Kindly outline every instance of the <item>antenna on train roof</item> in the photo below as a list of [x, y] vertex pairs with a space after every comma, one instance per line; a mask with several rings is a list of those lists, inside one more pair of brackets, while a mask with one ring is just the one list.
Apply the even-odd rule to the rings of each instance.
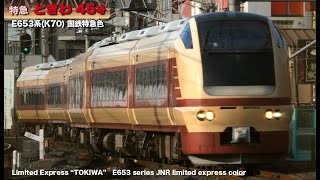
[[184, 19], [183, 19], [172, 21], [163, 25], [155, 26], [150, 27], [139, 30], [137, 30], [125, 33], [120, 36], [119, 42], [122, 42], [135, 40], [142, 39], [142, 38], [155, 36], [162, 33], [167, 32], [177, 31], [179, 29], [186, 23], [188, 18]]

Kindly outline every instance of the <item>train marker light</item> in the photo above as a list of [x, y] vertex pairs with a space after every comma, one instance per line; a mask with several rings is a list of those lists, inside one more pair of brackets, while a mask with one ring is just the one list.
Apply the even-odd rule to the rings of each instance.
[[273, 116], [273, 112], [271, 110], [267, 110], [265, 113], [265, 117], [269, 120], [271, 120]]
[[197, 119], [201, 121], [205, 120], [206, 116], [206, 115], [205, 111], [201, 110], [197, 113]]
[[210, 121], [212, 121], [214, 119], [215, 115], [213, 111], [208, 111], [204, 114], [206, 115], [206, 119]]
[[276, 118], [274, 119], [279, 119], [281, 117], [282, 113], [281, 114], [280, 110], [275, 110], [275, 113], [274, 111], [273, 116]]

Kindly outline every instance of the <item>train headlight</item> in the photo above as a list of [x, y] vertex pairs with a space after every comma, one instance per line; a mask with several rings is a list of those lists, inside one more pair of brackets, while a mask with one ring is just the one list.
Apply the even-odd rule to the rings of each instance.
[[210, 121], [212, 121], [214, 119], [215, 115], [213, 111], [208, 111], [204, 114], [206, 115], [206, 119]]
[[273, 112], [271, 110], [267, 110], [265, 113], [265, 117], [269, 120], [271, 120], [273, 116]]
[[201, 121], [205, 120], [206, 116], [206, 115], [205, 111], [201, 110], [197, 113], [197, 119]]
[[275, 110], [274, 114], [273, 112], [273, 117], [276, 117], [274, 118], [279, 119], [281, 117], [282, 113], [281, 114], [280, 110]]

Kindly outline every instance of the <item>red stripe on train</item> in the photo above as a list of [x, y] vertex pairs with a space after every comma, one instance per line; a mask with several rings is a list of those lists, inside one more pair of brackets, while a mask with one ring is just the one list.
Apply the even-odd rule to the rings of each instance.
[[221, 132], [201, 132], [181, 133], [182, 151], [186, 154], [227, 154], [234, 153], [232, 154], [247, 153], [251, 154], [256, 153], [286, 153], [288, 149], [289, 141], [289, 131], [272, 131], [268, 132], [258, 132], [260, 141], [261, 142], [257, 143], [248, 145], [244, 144], [240, 145], [222, 145], [220, 141], [221, 137]]
[[139, 131], [152, 131], [169, 132], [187, 132], [187, 130], [186, 126], [178, 125], [148, 125], [142, 124], [136, 125], [121, 123], [93, 123], [95, 124], [90, 124], [90, 128], [100, 128], [119, 129], [127, 129]]

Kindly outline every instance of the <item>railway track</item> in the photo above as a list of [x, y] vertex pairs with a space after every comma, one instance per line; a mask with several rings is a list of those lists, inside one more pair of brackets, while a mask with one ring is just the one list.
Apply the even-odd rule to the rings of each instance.
[[298, 178], [293, 177], [289, 175], [275, 172], [267, 171], [260, 171], [259, 173], [261, 174], [250, 177], [250, 180], [255, 180], [255, 179], [259, 180], [259, 178], [261, 179], [265, 179], [282, 180], [297, 180]]
[[[109, 172], [115, 169], [117, 170], [130, 169], [132, 173], [134, 170], [147, 171], [151, 171], [156, 172], [151, 176], [155, 179], [168, 177], [168, 175], [177, 177], [177, 179], [191, 179], [202, 179], [225, 180], [264, 180], [268, 179], [277, 180], [298, 180], [298, 178], [286, 174], [275, 172], [263, 170], [253, 170], [254, 174], [247, 174], [241, 175], [241, 173], [237, 175], [229, 175], [228, 172], [231, 171], [246, 171], [246, 168], [227, 168], [222, 166], [206, 167], [195, 167], [175, 164], [171, 164], [155, 162], [131, 158], [125, 158], [125, 162], [129, 162], [130, 166], [127, 165], [127, 163], [122, 163], [124, 158], [118, 158], [110, 156], [99, 155], [101, 159], [105, 162], [100, 165], [95, 164], [97, 160], [92, 161], [92, 156], [96, 155], [91, 154], [83, 148], [78, 147], [73, 143], [54, 143], [57, 145], [54, 149], [58, 155], [60, 152], [62, 156], [66, 157], [67, 163], [76, 164], [82, 163], [83, 167], [91, 161], [90, 168], [106, 168]], [[73, 152], [74, 154], [71, 159], [66, 156], [64, 152]], [[118, 179], [118, 176], [113, 176], [111, 172], [108, 175], [108, 179]], [[159, 171], [168, 171], [171, 173], [167, 174], [158, 175]], [[133, 177], [131, 172], [131, 176], [125, 176], [126, 179], [134, 179], [138, 177], [138, 176]], [[9, 149], [9, 145], [5, 145], [5, 149]], [[195, 174], [190, 174], [190, 172], [195, 172]], [[60, 167], [66, 166], [62, 164]], [[220, 172], [227, 172], [224, 174]], [[146, 178], [149, 176], [145, 176]]]
[[5, 143], [4, 144], [4, 151], [9, 150], [11, 148], [11, 144]]

